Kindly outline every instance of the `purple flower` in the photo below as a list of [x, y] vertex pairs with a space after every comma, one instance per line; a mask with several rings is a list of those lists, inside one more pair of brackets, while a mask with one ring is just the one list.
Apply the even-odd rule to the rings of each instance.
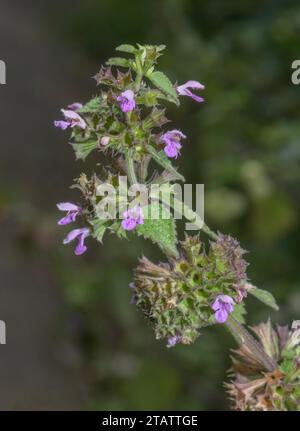
[[204, 100], [203, 98], [192, 93], [190, 89], [198, 89], [202, 90], [206, 87], [197, 81], [189, 80], [191, 81], [188, 81], [184, 84], [180, 86], [177, 87], [177, 93], [180, 95], [191, 97], [193, 99], [198, 102], [204, 102]]
[[140, 208], [139, 206], [134, 208], [126, 210], [123, 214], [124, 219], [121, 224], [121, 225], [124, 230], [130, 231], [134, 229], [138, 224], [143, 224], [144, 222], [141, 206]]
[[82, 103], [76, 102], [75, 103], [68, 105], [68, 109], [71, 110], [76, 111], [82, 108], [83, 107]]
[[226, 322], [229, 313], [231, 313], [234, 309], [233, 307], [234, 301], [230, 296], [226, 295], [218, 295], [212, 305], [212, 308], [215, 312], [215, 316], [216, 320], [218, 323], [222, 323]]
[[179, 341], [180, 343], [181, 337], [177, 335], [175, 336], [173, 336], [168, 338], [167, 347], [169, 348], [175, 346]]
[[58, 225], [66, 225], [70, 223], [75, 221], [77, 216], [82, 210], [80, 207], [74, 204], [67, 202], [62, 202], [64, 203], [59, 203], [57, 204], [57, 208], [61, 211], [67, 211], [67, 213], [63, 218], [58, 221]]
[[179, 130], [174, 129], [163, 134], [160, 139], [162, 142], [166, 144], [164, 150], [168, 157], [173, 158], [177, 158], [180, 153], [180, 150], [182, 146], [180, 142], [180, 139], [184, 139], [187, 137]]
[[76, 255], [80, 255], [84, 253], [87, 249], [87, 248], [84, 243], [85, 238], [90, 235], [90, 230], [87, 228], [82, 228], [78, 229], [75, 229], [69, 232], [69, 233], [63, 241], [63, 244], [67, 244], [74, 240], [74, 239], [78, 238], [78, 243], [76, 247], [75, 248], [75, 253]]
[[72, 128], [76, 126], [80, 127], [81, 129], [85, 129], [87, 126], [86, 122], [81, 118], [79, 114], [72, 110], [66, 110], [62, 109], [61, 111], [63, 114], [65, 118], [65, 120], [59, 121], [55, 121], [54, 124], [55, 126], [64, 130], [70, 127]]
[[120, 96], [117, 97], [117, 100], [120, 104], [121, 109], [123, 112], [127, 112], [131, 111], [135, 108], [136, 104], [133, 91], [131, 90], [127, 90], [123, 92], [122, 92]]

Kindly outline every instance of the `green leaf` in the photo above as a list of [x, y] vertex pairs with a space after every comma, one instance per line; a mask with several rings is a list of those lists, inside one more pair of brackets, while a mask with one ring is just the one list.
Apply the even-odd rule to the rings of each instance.
[[168, 211], [162, 204], [154, 203], [143, 208], [144, 220], [144, 224], [138, 226], [136, 229], [138, 235], [141, 235], [147, 239], [151, 239], [152, 241], [160, 246], [162, 250], [172, 254], [173, 256], [177, 256], [178, 254], [176, 246], [177, 242], [175, 222], [171, 214], [168, 218], [163, 218], [168, 216]]
[[113, 225], [110, 225], [109, 229], [114, 233], [121, 239], [125, 238], [126, 240], [127, 238], [127, 232], [122, 228], [120, 222], [118, 221], [116, 221], [111, 224]]
[[172, 163], [170, 161], [164, 151], [159, 151], [159, 152], [151, 145], [147, 145], [147, 149], [149, 153], [157, 163], [163, 167], [166, 170], [174, 175], [175, 178], [184, 182], [186, 180], [185, 179], [182, 175], [178, 173], [177, 169], [173, 167]]
[[136, 49], [133, 45], [127, 44], [123, 44], [119, 45], [116, 49], [116, 51], [124, 52], [129, 53], [130, 53], [134, 54], [136, 50]]
[[242, 324], [244, 324], [246, 323], [245, 320], [246, 311], [244, 303], [239, 303], [241, 304], [237, 304], [234, 306], [234, 310], [231, 314], [236, 320]]
[[99, 97], [95, 97], [86, 103], [83, 107], [78, 110], [79, 113], [87, 113], [94, 112], [98, 111], [101, 105], [100, 99]]
[[84, 161], [89, 154], [97, 147], [97, 140], [91, 139], [87, 140], [87, 141], [79, 143], [71, 143], [72, 146], [75, 152], [76, 158], [77, 160], [80, 159]]
[[107, 65], [112, 66], [129, 67], [130, 67], [130, 63], [131, 64], [129, 59], [127, 59], [119, 57], [113, 57], [115, 58], [110, 58], [106, 63]]
[[148, 77], [153, 84], [165, 94], [175, 103], [179, 106], [179, 100], [177, 96], [177, 94], [171, 82], [167, 76], [163, 73], [159, 71], [156, 71], [151, 73]]
[[254, 296], [259, 300], [268, 306], [272, 308], [277, 311], [279, 310], [279, 308], [277, 304], [275, 299], [272, 294], [268, 291], [254, 287], [254, 288], [249, 289], [249, 291], [248, 292]]
[[92, 220], [91, 223], [93, 227], [93, 235], [98, 241], [102, 243], [102, 240], [105, 232], [108, 226], [107, 223], [108, 223], [107, 220], [99, 219], [95, 218], [97, 219]]

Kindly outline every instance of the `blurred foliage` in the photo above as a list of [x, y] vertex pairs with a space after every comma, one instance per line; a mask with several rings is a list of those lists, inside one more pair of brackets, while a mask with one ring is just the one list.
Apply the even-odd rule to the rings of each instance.
[[[300, 7], [298, 0], [263, 0], [259, 2], [231, 0], [196, 1], [192, 0], [141, 0], [100, 2], [96, 0], [75, 3], [65, 15], [53, 11], [53, 24], [60, 35], [79, 47], [95, 64], [95, 69], [112, 54], [115, 47], [121, 43], [164, 43], [168, 47], [160, 68], [179, 83], [195, 78], [206, 85], [204, 96], [207, 102], [200, 106], [184, 99], [180, 110], [170, 106], [170, 115], [176, 128], [182, 129], [187, 136], [180, 161], [181, 171], [189, 183], [205, 183], [206, 221], [216, 229], [237, 236], [244, 247], [249, 250], [250, 274], [253, 284], [272, 292], [281, 306], [280, 313], [272, 312], [272, 319], [283, 323], [298, 318], [300, 305], [299, 250], [300, 144], [299, 102], [300, 88], [291, 84], [291, 62], [299, 56]], [[180, 346], [169, 350], [160, 342], [156, 342], [151, 331], [133, 306], [129, 304], [131, 272], [139, 255], [144, 254], [156, 261], [162, 257], [159, 251], [142, 240], [134, 244], [105, 237], [103, 246], [79, 261], [68, 249], [65, 254], [53, 256], [53, 264], [65, 294], [66, 312], [58, 326], [61, 339], [71, 344], [73, 353], [69, 359], [71, 365], [84, 369], [91, 386], [90, 409], [175, 409], [218, 410], [227, 408], [222, 382], [229, 363], [229, 348], [234, 345], [221, 327], [206, 330], [194, 346]], [[248, 322], [253, 323], [266, 318], [271, 311], [248, 298]]]

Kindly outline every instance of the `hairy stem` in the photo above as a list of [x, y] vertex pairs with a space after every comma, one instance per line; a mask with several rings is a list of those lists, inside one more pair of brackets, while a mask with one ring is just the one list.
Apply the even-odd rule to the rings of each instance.
[[245, 346], [254, 354], [259, 361], [265, 368], [267, 371], [272, 372], [277, 368], [277, 364], [275, 360], [269, 356], [265, 352], [255, 338], [248, 332], [244, 326], [239, 323], [236, 319], [229, 315], [225, 325], [229, 331], [233, 336], [240, 346]]
[[[175, 198], [171, 199], [171, 204], [175, 210], [176, 212], [176, 209], [183, 209], [183, 215], [189, 220], [197, 227], [205, 233], [207, 234], [207, 236], [213, 240], [217, 240], [218, 239], [218, 235], [211, 230], [204, 222], [202, 218], [186, 204], [183, 202]], [[166, 202], [165, 202], [168, 206], [170, 204]]]
[[129, 150], [130, 151], [126, 151], [125, 159], [127, 171], [128, 178], [131, 185], [139, 183], [138, 182], [135, 170], [134, 162], [131, 151]]

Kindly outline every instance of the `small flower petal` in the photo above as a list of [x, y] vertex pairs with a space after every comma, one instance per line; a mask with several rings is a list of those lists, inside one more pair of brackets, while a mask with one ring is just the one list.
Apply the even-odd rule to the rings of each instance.
[[74, 229], [68, 233], [64, 240], [63, 239], [63, 244], [67, 244], [69, 243], [75, 239], [81, 234], [82, 234], [82, 229], [77, 228], [79, 229]]
[[217, 311], [216, 310], [215, 316], [216, 320], [218, 323], [222, 323], [226, 322], [227, 318], [228, 318], [228, 314], [226, 310], [222, 309], [221, 309]]
[[198, 89], [203, 90], [205, 87], [200, 82], [192, 80], [191, 80], [177, 87], [177, 92], [179, 95], [191, 97], [193, 99], [198, 102], [204, 102], [204, 99], [201, 97], [191, 92], [190, 89]]
[[168, 338], [167, 347], [169, 348], [174, 346], [179, 342], [181, 337], [180, 338], [177, 334], [176, 336], [173, 336]]
[[69, 126], [70, 128], [70, 123], [66, 121], [60, 120], [62, 121], [54, 121], [54, 123], [55, 127], [59, 128], [63, 130], [66, 130]]
[[75, 111], [81, 109], [83, 107], [82, 103], [76, 102], [75, 103], [71, 103], [73, 104], [68, 105], [68, 109], [71, 110]]
[[144, 222], [143, 215], [141, 207], [137, 206], [138, 207], [128, 209], [128, 210], [123, 213], [124, 220], [120, 223], [123, 229], [128, 231], [133, 230], [136, 226], [138, 224], [143, 224]]
[[180, 153], [180, 148], [181, 150], [182, 146], [180, 142], [181, 139], [185, 139], [187, 137], [179, 130], [175, 129], [165, 133], [161, 136], [160, 141], [166, 144], [164, 150], [168, 157], [173, 158], [177, 158]]
[[122, 228], [125, 230], [129, 231], [133, 230], [136, 226], [137, 224], [136, 220], [135, 220], [131, 218], [125, 218], [121, 223]]
[[78, 206], [72, 203], [68, 202], [62, 202], [57, 204], [57, 208], [61, 211], [79, 211], [81, 208]]
[[131, 90], [127, 90], [123, 92], [122, 92], [120, 96], [117, 97], [117, 100], [120, 104], [121, 110], [124, 112], [129, 112], [133, 110], [135, 108], [136, 104], [133, 91]]

